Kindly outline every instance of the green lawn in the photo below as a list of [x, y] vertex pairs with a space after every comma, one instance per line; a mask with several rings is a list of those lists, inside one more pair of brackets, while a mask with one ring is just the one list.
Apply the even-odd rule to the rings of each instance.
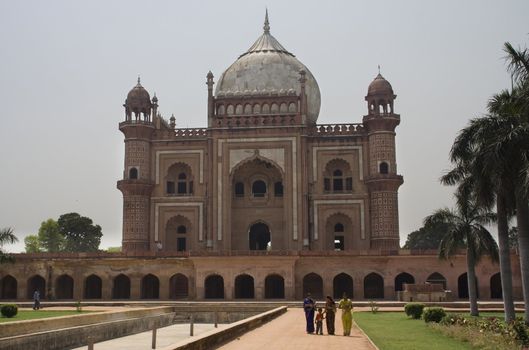
[[462, 342], [446, 336], [429, 327], [423, 320], [415, 320], [407, 318], [404, 312], [380, 312], [373, 314], [370, 312], [355, 312], [353, 317], [355, 321], [379, 348], [381, 350], [449, 350], [453, 349], [455, 350], [474, 349], [469, 343]]
[[[0, 317], [0, 323], [7, 322], [27, 320], [45, 318], [81, 314], [75, 310], [63, 311], [58, 311], [36, 310], [38, 311], [30, 310], [21, 310], [19, 309], [18, 313], [15, 317], [11, 318]], [[81, 313], [85, 313], [88, 311], [84, 311]]]

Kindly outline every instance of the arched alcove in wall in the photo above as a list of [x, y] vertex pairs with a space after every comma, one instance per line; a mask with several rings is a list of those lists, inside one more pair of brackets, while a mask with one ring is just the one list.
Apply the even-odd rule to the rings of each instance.
[[336, 299], [341, 299], [344, 293], [351, 299], [354, 297], [353, 290], [353, 278], [349, 275], [345, 273], [340, 273], [334, 277], [333, 282], [333, 297]]

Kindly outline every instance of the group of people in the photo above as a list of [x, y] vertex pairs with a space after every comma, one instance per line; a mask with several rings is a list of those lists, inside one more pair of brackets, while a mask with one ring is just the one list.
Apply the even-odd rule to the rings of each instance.
[[342, 316], [341, 314], [344, 336], [349, 336], [351, 331], [352, 323], [352, 315], [353, 305], [351, 300], [347, 296], [345, 292], [342, 299], [337, 305], [331, 296], [327, 296], [326, 299], [324, 308], [320, 307], [316, 309], [316, 302], [311, 298], [311, 294], [309, 292], [303, 302], [303, 304], [306, 320], [306, 332], [309, 334], [314, 334], [316, 325], [316, 334], [323, 335], [323, 320], [326, 320], [327, 333], [330, 335], [335, 335], [335, 315], [338, 308], [342, 310]]

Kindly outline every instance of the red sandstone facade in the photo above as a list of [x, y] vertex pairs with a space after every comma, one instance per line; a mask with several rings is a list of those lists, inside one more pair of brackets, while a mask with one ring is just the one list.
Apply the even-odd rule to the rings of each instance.
[[[0, 265], [0, 297], [6, 299], [29, 299], [35, 289], [54, 299], [295, 299], [310, 291], [318, 298], [328, 295], [340, 296], [345, 291], [355, 299], [393, 299], [404, 283], [438, 283], [455, 292], [455, 297], [465, 298], [465, 260], [461, 255], [450, 262], [438, 261], [435, 252], [413, 252], [399, 250], [398, 189], [404, 180], [396, 171], [395, 132], [401, 117], [394, 112], [395, 95], [391, 85], [379, 74], [368, 87], [366, 114], [360, 123], [317, 125], [320, 103], [319, 87], [311, 72], [271, 36], [267, 19], [263, 35], [225, 71], [216, 83], [211, 72], [207, 76], [207, 128], [177, 129], [176, 122], [187, 116], [172, 117], [167, 122], [158, 112], [158, 98], [153, 97], [138, 83], [129, 93], [125, 102], [125, 119], [118, 126], [125, 137], [124, 177], [116, 184], [123, 195], [123, 254], [20, 255], [15, 265]], [[498, 267], [485, 259], [477, 269], [480, 297], [487, 299], [501, 296]], [[518, 260], [513, 256], [514, 295], [521, 296]]]

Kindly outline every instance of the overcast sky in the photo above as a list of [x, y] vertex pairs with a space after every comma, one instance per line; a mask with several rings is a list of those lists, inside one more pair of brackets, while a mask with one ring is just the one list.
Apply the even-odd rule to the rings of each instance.
[[4, 1], [0, 2], [0, 227], [13, 227], [21, 243], [7, 248], [12, 251], [23, 251], [23, 237], [37, 232], [41, 221], [74, 211], [91, 218], [103, 227], [102, 247], [121, 245], [122, 198], [115, 182], [122, 176], [124, 145], [118, 123], [124, 119], [123, 101], [140, 73], [143, 86], [151, 93], [156, 92], [162, 114], [167, 118], [174, 113], [178, 127], [206, 127], [206, 74], [210, 69], [216, 78], [261, 35], [265, 8], [269, 9], [271, 32], [278, 41], [309, 68], [318, 82], [323, 100], [318, 123], [360, 122], [366, 111], [364, 97], [380, 63], [382, 75], [390, 81], [397, 96], [395, 111], [401, 115], [401, 124], [397, 129], [397, 150], [398, 172], [404, 176], [404, 183], [399, 192], [400, 235], [403, 242], [409, 232], [419, 228], [424, 217], [435, 209], [452, 204], [452, 189], [441, 186], [438, 179], [449, 168], [448, 153], [456, 133], [473, 117], [485, 113], [487, 98], [511, 84], [503, 60], [502, 44], [506, 41], [523, 46], [529, 45], [529, 1], [313, 1]]

